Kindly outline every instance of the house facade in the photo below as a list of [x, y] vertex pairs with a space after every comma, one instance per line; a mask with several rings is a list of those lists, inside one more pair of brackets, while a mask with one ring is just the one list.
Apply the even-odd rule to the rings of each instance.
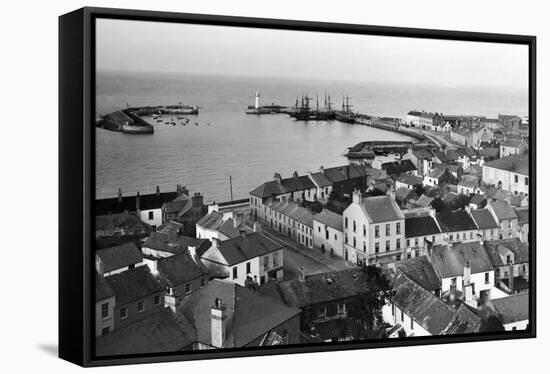
[[315, 215], [313, 219], [313, 247], [327, 253], [332, 257], [334, 256], [348, 260], [347, 259], [344, 252], [343, 216], [325, 209], [320, 213]]
[[529, 195], [529, 156], [524, 154], [519, 155], [512, 155], [483, 163], [482, 179], [485, 184], [494, 186], [511, 192], [517, 195]]

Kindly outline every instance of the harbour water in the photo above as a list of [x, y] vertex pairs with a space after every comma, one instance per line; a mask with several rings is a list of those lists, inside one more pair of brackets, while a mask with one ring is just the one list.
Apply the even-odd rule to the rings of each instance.
[[373, 140], [409, 140], [406, 136], [370, 127], [346, 124], [335, 121], [323, 122], [298, 122], [284, 114], [258, 116], [244, 114], [248, 105], [253, 105], [255, 91], [260, 90], [262, 104], [294, 105], [295, 96], [304, 93], [322, 98], [326, 89], [334, 96], [332, 100], [335, 106], [341, 105], [342, 93], [350, 94], [355, 110], [368, 114], [403, 117], [409, 109], [423, 109], [451, 114], [481, 114], [494, 117], [500, 113], [527, 114], [527, 104], [524, 93], [515, 90], [441, 87], [419, 87], [406, 85], [284, 80], [271, 79], [134, 73], [99, 72], [97, 76], [96, 97], [96, 110], [99, 116], [127, 106], [166, 105], [179, 103], [199, 105], [200, 115], [189, 116], [190, 122], [184, 127], [179, 122], [176, 126], [150, 121], [155, 127], [155, 135], [127, 135], [96, 128], [96, 198], [115, 196], [120, 186], [124, 194], [151, 193], [158, 184], [163, 191], [174, 190], [177, 184], [186, 185], [191, 192], [199, 191], [205, 195], [206, 201], [224, 201], [230, 199], [229, 176], [233, 176], [233, 198], [243, 198], [259, 184], [273, 177], [275, 171], [288, 178], [294, 170], [300, 173], [317, 170], [321, 165], [327, 167], [340, 165], [348, 162], [343, 155], [347, 148], [360, 141]]

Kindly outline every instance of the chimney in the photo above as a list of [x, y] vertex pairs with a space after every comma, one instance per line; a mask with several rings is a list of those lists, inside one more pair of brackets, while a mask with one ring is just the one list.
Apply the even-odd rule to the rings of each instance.
[[362, 197], [363, 199], [362, 193], [358, 190], [354, 190], [352, 196], [352, 203], [356, 204], [360, 204], [362, 201]]
[[511, 293], [513, 294], [514, 292], [514, 281], [513, 266], [513, 262], [510, 262], [508, 265], [509, 270], [508, 273], [508, 287]]
[[136, 197], [136, 214], [139, 218], [140, 214], [140, 195], [138, 190]]
[[104, 272], [104, 265], [102, 261], [100, 256], [98, 255], [96, 255], [96, 269], [99, 275], [103, 276]]
[[156, 195], [159, 196], [160, 196], [160, 189], [158, 185], [156, 187]]
[[298, 278], [300, 282], [305, 282], [305, 272], [303, 266], [300, 266], [298, 270], [299, 272]]
[[469, 261], [466, 261], [464, 268], [463, 277], [463, 285], [466, 286], [470, 284], [471, 272]]
[[253, 227], [253, 231], [255, 232], [259, 232], [263, 231], [261, 229], [261, 223], [259, 222], [254, 222]]
[[275, 173], [274, 176], [274, 180], [280, 183], [282, 182], [282, 178], [280, 173]]
[[118, 190], [118, 202], [121, 203], [123, 199], [122, 196], [122, 192], [120, 187]]
[[473, 285], [469, 284], [465, 286], [463, 290], [464, 294], [464, 301], [466, 304], [475, 308], [477, 307], [477, 303], [474, 299], [473, 289]]
[[189, 196], [189, 191], [187, 187], [186, 186], [182, 186], [181, 189], [181, 193], [184, 195]]
[[349, 180], [350, 178], [350, 167], [352, 166], [348, 165], [346, 167], [346, 180]]
[[211, 308], [211, 337], [212, 345], [216, 348], [221, 348], [225, 342], [226, 336], [226, 307], [222, 304], [222, 300], [216, 297], [214, 304]]
[[319, 172], [324, 173], [324, 166], [320, 166], [319, 171]]
[[238, 214], [233, 216], [233, 222], [234, 228], [238, 228], [241, 225], [242, 221], [242, 216]]
[[225, 221], [229, 219], [233, 219], [234, 217], [233, 212], [231, 211], [227, 211], [223, 212], [222, 216], [222, 220]]
[[157, 275], [158, 274], [157, 261], [155, 260], [148, 260], [147, 262], [147, 266], [148, 266], [150, 270], [153, 275]]
[[180, 303], [179, 294], [175, 292], [175, 291], [171, 286], [166, 293], [164, 295], [164, 306], [169, 308], [175, 313], [179, 307]]
[[294, 171], [293, 176], [293, 178], [297, 179], [298, 178], [299, 178], [298, 172], [296, 171]]
[[247, 235], [247, 234], [246, 230], [241, 230], [243, 229], [239, 230], [239, 234], [241, 238], [246, 239]]
[[[196, 192], [192, 198], [192, 206], [194, 207], [198, 207], [203, 205], [204, 199], [202, 195], [198, 192]], [[186, 191], [186, 189], [184, 186], [184, 191]]]
[[177, 195], [180, 196], [182, 193], [181, 186], [179, 183], [176, 188]]
[[449, 295], [449, 303], [454, 303], [456, 300], [456, 283], [454, 282], [452, 282], [450, 286]]

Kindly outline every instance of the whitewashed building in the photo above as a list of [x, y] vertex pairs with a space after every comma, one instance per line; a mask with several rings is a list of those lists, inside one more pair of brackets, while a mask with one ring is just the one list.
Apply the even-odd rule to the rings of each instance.
[[313, 219], [313, 244], [314, 248], [319, 249], [333, 256], [339, 257], [347, 260], [344, 250], [343, 216], [325, 209], [320, 213], [315, 215]]

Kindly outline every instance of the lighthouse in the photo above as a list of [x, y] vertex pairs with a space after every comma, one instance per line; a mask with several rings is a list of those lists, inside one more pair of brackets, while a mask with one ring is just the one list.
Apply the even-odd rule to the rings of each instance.
[[258, 110], [260, 109], [260, 95], [258, 89], [255, 94], [255, 109]]

